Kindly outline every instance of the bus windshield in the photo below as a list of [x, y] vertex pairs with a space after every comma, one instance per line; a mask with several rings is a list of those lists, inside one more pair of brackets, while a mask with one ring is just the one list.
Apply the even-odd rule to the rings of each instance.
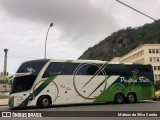
[[32, 86], [40, 71], [43, 67], [47, 61], [48, 60], [35, 60], [37, 61], [33, 61], [25, 62], [21, 65], [17, 71], [17, 73], [25, 73], [29, 72], [32, 74], [28, 74], [21, 76], [15, 76], [13, 80], [11, 91], [10, 95], [11, 94], [25, 91], [30, 90]]

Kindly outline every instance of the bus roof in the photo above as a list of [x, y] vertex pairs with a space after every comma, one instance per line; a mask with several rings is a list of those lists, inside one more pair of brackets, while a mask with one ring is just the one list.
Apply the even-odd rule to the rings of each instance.
[[45, 62], [61, 62], [76, 63], [105, 63], [109, 62], [111, 64], [129, 64], [132, 65], [130, 64], [139, 65], [152, 65], [150, 64], [136, 63], [122, 62], [107, 61], [97, 60], [88, 60], [80, 59], [76, 60], [68, 59], [69, 60], [65, 59], [38, 59], [36, 60], [25, 61], [28, 62], [42, 62], [40, 61]]
[[23, 63], [28, 62], [47, 62], [51, 59], [37, 59], [33, 60], [26, 61]]

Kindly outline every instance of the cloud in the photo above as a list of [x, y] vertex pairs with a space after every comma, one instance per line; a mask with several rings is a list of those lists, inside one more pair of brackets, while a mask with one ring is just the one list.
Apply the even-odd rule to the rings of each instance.
[[5, 10], [13, 16], [17, 18], [21, 18], [28, 19], [32, 21], [38, 21], [43, 22], [47, 24], [53, 21], [55, 26], [56, 27], [62, 31], [64, 33], [61, 35], [68, 36], [72, 35], [78, 37], [84, 35], [91, 35], [95, 33], [100, 33], [108, 30], [108, 28], [110, 29], [114, 28], [118, 25], [115, 20], [111, 13], [107, 12], [107, 13], [103, 11], [104, 10], [99, 7], [98, 7], [89, 0], [11, 0], [13, 1], [7, 0], [1, 0], [0, 3]]
[[[54, 26], [50, 30], [48, 35], [47, 48], [47, 58], [53, 58], [74, 59], [78, 58], [85, 50], [102, 40], [113, 32], [123, 28], [131, 26], [133, 27], [141, 25], [145, 23], [152, 22], [151, 20], [120, 4], [114, 0], [0, 0], [0, 42], [1, 42], [0, 49], [0, 66], [3, 66], [3, 57], [4, 53], [2, 49], [7, 48], [9, 49], [8, 56], [8, 68], [9, 72], [14, 73], [18, 66], [23, 62], [27, 60], [39, 58], [43, 58], [44, 54], [44, 42], [47, 30], [51, 22], [54, 22]], [[147, 0], [123, 0], [124, 2], [128, 1], [134, 5], [139, 7], [151, 15], [154, 13], [152, 17], [158, 18], [159, 14], [159, 0], [154, 0], [154, 2]], [[1, 67], [0, 71], [2, 71], [3, 67]], [[150, 5], [153, 6], [155, 7], [150, 7]]]

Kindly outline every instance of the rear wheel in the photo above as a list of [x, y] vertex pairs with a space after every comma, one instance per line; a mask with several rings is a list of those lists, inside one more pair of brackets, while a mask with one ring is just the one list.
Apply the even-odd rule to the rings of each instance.
[[114, 98], [114, 102], [118, 104], [124, 103], [124, 95], [121, 93], [117, 93]]
[[153, 98], [153, 101], [156, 101], [156, 98]]
[[128, 93], [127, 98], [127, 102], [130, 103], [135, 103], [137, 100], [136, 95], [133, 93]]
[[38, 100], [38, 107], [45, 108], [50, 106], [51, 102], [50, 98], [47, 96], [41, 96]]

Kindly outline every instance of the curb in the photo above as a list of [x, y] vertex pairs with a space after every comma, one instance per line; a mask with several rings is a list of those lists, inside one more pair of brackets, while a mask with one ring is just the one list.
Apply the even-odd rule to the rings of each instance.
[[8, 106], [8, 99], [0, 99], [0, 106]]
[[8, 106], [8, 104], [3, 104], [5, 105], [0, 105], [1, 106]]

